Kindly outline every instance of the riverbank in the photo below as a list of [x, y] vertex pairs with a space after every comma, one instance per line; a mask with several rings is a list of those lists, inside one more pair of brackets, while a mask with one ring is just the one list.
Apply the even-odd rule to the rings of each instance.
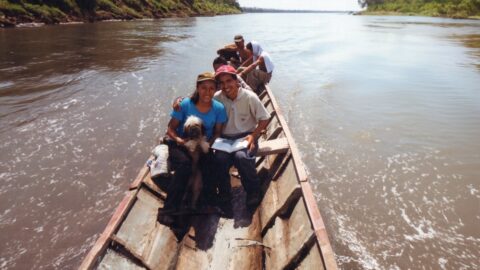
[[183, 17], [200, 16], [210, 16], [241, 13], [241, 10], [237, 2], [233, 0], [225, 0], [221, 1], [209, 0], [196, 1], [190, 0], [181, 1], [167, 0], [78, 0], [53, 0], [45, 1], [41, 4], [31, 0], [22, 0], [13, 2], [12, 0], [0, 0], [0, 27], [31, 26], [35, 26], [47, 24], [54, 24], [78, 22], [91, 22], [109, 20], [126, 20], [152, 18]]
[[459, 19], [480, 19], [480, 2], [472, 0], [465, 0], [458, 3], [458, 1], [425, 1], [421, 0], [415, 1], [403, 1], [385, 0], [380, 3], [375, 3], [374, 1], [364, 0], [359, 4], [363, 7], [367, 7], [367, 9], [359, 13], [360, 15], [399, 16], [418, 16], [439, 17]]
[[448, 16], [430, 15], [422, 13], [416, 12], [405, 12], [385, 11], [361, 11], [363, 12], [358, 12], [354, 14], [356, 15], [360, 15], [381, 16], [416, 16], [437, 17], [449, 18], [458, 19], [467, 19], [480, 20], [480, 15], [472, 16], [461, 17], [459, 16]]

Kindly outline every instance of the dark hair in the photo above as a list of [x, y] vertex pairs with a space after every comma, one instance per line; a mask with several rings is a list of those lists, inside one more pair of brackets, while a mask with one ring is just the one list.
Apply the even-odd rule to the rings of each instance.
[[215, 58], [213, 62], [213, 65], [221, 64], [223, 65], [227, 65], [228, 63], [228, 62], [224, 57], [220, 56], [219, 56]]
[[[199, 94], [197, 89], [195, 89], [195, 91], [191, 94], [190, 99], [190, 100], [193, 104], [197, 104], [199, 100]], [[198, 88], [198, 84], [197, 82], [197, 86]]]
[[[192, 103], [197, 104], [199, 100], [199, 94], [197, 89], [198, 89], [199, 84], [204, 83], [202, 82], [207, 82], [205, 81], [201, 81], [196, 83], [196, 87], [195, 91], [191, 94], [190, 99]], [[215, 83], [215, 88], [216, 86], [217, 85], [215, 81], [211, 81], [214, 83]]]
[[247, 49], [251, 51], [253, 51], [252, 43], [250, 41], [246, 46]]

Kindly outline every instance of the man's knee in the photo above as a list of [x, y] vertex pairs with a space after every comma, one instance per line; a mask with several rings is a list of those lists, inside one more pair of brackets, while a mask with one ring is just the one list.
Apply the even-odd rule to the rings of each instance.
[[230, 154], [222, 151], [216, 151], [215, 156], [215, 162], [218, 164], [226, 164], [230, 162]]
[[255, 158], [250, 156], [249, 156], [246, 151], [238, 151], [236, 152], [235, 152], [234, 156], [234, 160], [237, 161], [241, 161], [239, 162], [246, 160], [251, 160]]
[[177, 163], [174, 170], [176, 174], [189, 175], [192, 173], [192, 163], [190, 162], [184, 162], [180, 163]]

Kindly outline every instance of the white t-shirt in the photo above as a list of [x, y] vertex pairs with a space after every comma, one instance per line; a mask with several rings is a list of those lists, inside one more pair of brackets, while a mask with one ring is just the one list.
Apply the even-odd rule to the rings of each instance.
[[223, 131], [224, 135], [232, 136], [248, 132], [254, 132], [259, 120], [267, 120], [270, 118], [270, 114], [258, 97], [254, 92], [240, 87], [235, 101], [230, 99], [221, 91], [216, 91], [214, 98], [222, 103], [225, 107], [228, 119]]

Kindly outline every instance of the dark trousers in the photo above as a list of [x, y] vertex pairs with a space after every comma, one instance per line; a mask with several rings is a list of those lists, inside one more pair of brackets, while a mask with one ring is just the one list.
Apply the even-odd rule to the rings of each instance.
[[169, 184], [167, 190], [167, 197], [165, 201], [164, 208], [166, 210], [180, 210], [183, 198], [185, 193], [189, 178], [192, 172], [192, 161], [188, 153], [188, 150], [182, 146], [177, 145], [174, 141], [168, 142], [169, 150], [169, 160], [171, 165], [171, 169], [174, 171], [174, 175]]
[[[175, 171], [174, 175], [167, 189], [167, 197], [165, 201], [164, 208], [166, 210], [180, 210], [183, 206], [183, 199], [187, 191], [187, 189], [189, 178], [192, 173], [192, 160], [186, 148], [178, 145], [175, 142], [171, 141], [167, 143], [169, 147], [169, 158], [172, 169]], [[199, 198], [199, 203], [203, 203], [210, 195], [215, 193], [215, 187], [213, 183], [214, 176], [215, 178], [213, 167], [214, 161], [213, 152], [208, 152], [210, 153], [200, 155], [199, 166], [201, 170], [203, 186], [201, 194]]]
[[[253, 151], [249, 151], [248, 149], [243, 149], [232, 153], [216, 150], [215, 153], [215, 165], [217, 168], [219, 196], [222, 200], [231, 200], [231, 188], [229, 170], [232, 165], [236, 167], [240, 175], [242, 184], [247, 194], [257, 194], [260, 190], [260, 180], [257, 174], [255, 164], [255, 155], [258, 149], [257, 143], [255, 141], [255, 147]], [[243, 137], [250, 133], [245, 134], [241, 134], [233, 137], [226, 137], [229, 139], [235, 139]]]

